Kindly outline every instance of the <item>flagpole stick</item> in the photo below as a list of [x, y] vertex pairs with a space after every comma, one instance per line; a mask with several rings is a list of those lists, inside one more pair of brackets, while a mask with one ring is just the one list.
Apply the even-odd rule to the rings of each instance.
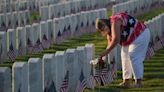
[[100, 87], [101, 83], [100, 72], [100, 65], [98, 65], [99, 74], [97, 75], [99, 75], [100, 85], [98, 82], [98, 88], [99, 92], [100, 92]]
[[[93, 78], [95, 74], [95, 65], [92, 65], [93, 67], [92, 66], [93, 70], [92, 68], [93, 74]], [[96, 82], [94, 78], [93, 82], [94, 81], [94, 87], [95, 85]], [[95, 86], [94, 88], [93, 86], [93, 91], [91, 92], [95, 92]]]

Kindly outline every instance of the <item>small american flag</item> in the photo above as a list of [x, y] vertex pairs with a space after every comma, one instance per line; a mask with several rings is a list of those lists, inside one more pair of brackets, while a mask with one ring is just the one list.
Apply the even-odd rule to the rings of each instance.
[[18, 56], [22, 56], [23, 54], [23, 50], [21, 41], [21, 39], [19, 43]]
[[161, 38], [161, 42], [164, 47], [164, 34]]
[[62, 34], [63, 39], [66, 39], [67, 34], [67, 30], [65, 26]]
[[156, 39], [158, 39], [154, 45], [154, 50], [157, 51], [163, 47], [163, 46], [159, 38]]
[[51, 85], [47, 85], [44, 90], [44, 92], [56, 92], [55, 83], [53, 81], [49, 84]]
[[67, 72], [61, 86], [60, 92], [68, 92], [68, 79], [69, 75], [68, 70]]
[[103, 84], [103, 85], [107, 84], [107, 76], [106, 78], [108, 71], [108, 70], [109, 69], [105, 68], [101, 70], [101, 76], [100, 77]]
[[28, 38], [27, 41], [27, 52], [28, 54], [32, 54], [33, 52], [33, 48], [31, 40]]
[[113, 78], [112, 71], [108, 71], [107, 76], [107, 82], [108, 84], [112, 82], [113, 80]]
[[47, 38], [45, 34], [43, 36], [42, 45], [43, 49], [48, 49], [50, 47], [50, 43]]
[[76, 92], [83, 92], [86, 87], [87, 87], [87, 83], [85, 79], [82, 71], [81, 70], [81, 74], [76, 88]]
[[12, 42], [10, 45], [8, 54], [10, 61], [14, 61], [16, 57], [16, 54], [13, 47]]
[[154, 51], [152, 47], [148, 47], [148, 49], [146, 55], [146, 59], [150, 59], [153, 55], [154, 57], [155, 52], [154, 54]]
[[87, 87], [93, 89], [94, 89], [95, 85], [96, 86], [93, 75], [93, 68], [91, 68], [91, 72], [90, 76], [87, 81]]
[[117, 64], [118, 63], [114, 62], [112, 72], [113, 70], [113, 78], [116, 79], [117, 79]]
[[43, 50], [40, 40], [38, 39], [33, 49], [33, 53], [38, 53]]
[[58, 44], [62, 42], [63, 40], [62, 34], [61, 34], [60, 30], [59, 30], [56, 40], [57, 45]]
[[52, 31], [48, 40], [50, 44], [54, 44], [53, 34]]
[[100, 75], [100, 70], [96, 69], [95, 73], [94, 78], [98, 84], [101, 84], [101, 80], [100, 77], [101, 73]]

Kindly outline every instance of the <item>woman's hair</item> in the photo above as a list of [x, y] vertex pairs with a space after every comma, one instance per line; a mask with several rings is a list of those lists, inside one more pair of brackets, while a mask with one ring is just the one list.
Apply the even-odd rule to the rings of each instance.
[[111, 26], [110, 19], [96, 19], [96, 30], [100, 32], [104, 31], [104, 28], [107, 27], [111, 30]]

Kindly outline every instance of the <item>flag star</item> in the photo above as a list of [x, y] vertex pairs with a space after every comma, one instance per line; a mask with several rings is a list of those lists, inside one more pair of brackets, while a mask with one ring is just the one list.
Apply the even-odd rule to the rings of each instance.
[[132, 20], [131, 18], [129, 21], [130, 24], [133, 24], [134, 22], [133, 18]]
[[128, 35], [126, 31], [125, 31], [121, 34], [125, 37]]

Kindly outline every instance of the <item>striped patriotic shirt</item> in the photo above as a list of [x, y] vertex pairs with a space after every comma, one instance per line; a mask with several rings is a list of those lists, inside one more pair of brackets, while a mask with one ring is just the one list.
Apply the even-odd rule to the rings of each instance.
[[119, 13], [110, 17], [110, 22], [113, 23], [119, 20], [119, 18], [122, 22], [122, 25], [120, 27], [121, 34], [120, 45], [125, 46], [129, 45], [143, 32], [146, 28], [146, 26], [142, 23], [133, 17], [127, 14], [127, 13], [122, 12], [120, 13]]

